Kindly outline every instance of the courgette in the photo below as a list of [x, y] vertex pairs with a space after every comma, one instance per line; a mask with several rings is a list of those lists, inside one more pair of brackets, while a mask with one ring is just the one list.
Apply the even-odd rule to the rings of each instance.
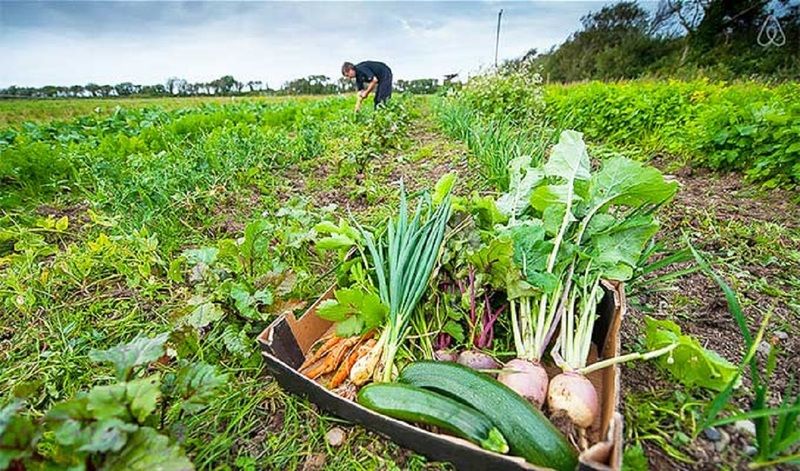
[[506, 454], [509, 449], [508, 445], [502, 434], [485, 415], [455, 400], [425, 389], [403, 384], [391, 383], [375, 383], [363, 387], [358, 393], [357, 402], [370, 409], [391, 417], [411, 422], [436, 426], [475, 443], [488, 450]]
[[544, 415], [527, 401], [511, 389], [488, 376], [456, 363], [446, 362], [420, 361], [408, 365], [400, 372], [399, 381], [407, 384], [441, 393], [461, 402], [484, 414], [500, 431], [507, 441], [512, 454], [521, 457], [535, 465], [553, 468], [560, 471], [575, 471], [577, 464], [576, 451]]

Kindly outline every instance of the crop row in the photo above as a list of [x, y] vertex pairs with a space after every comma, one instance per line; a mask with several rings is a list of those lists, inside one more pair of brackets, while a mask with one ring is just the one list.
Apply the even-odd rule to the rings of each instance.
[[646, 150], [688, 157], [693, 164], [723, 171], [741, 171], [754, 181], [761, 182], [767, 187], [793, 188], [800, 184], [800, 85], [793, 83], [772, 87], [755, 83], [727, 84], [702, 81], [684, 82], [673, 81], [665, 82], [634, 81], [615, 83], [592, 82], [572, 85], [552, 85], [544, 88], [548, 116], [562, 125], [580, 130], [593, 140], [614, 144], [642, 146]]

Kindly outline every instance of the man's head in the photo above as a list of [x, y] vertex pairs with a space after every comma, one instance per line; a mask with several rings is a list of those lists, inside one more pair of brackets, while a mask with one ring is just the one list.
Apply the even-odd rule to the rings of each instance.
[[355, 67], [351, 62], [344, 62], [342, 66], [342, 75], [345, 77], [350, 78], [354, 78], [356, 74]]

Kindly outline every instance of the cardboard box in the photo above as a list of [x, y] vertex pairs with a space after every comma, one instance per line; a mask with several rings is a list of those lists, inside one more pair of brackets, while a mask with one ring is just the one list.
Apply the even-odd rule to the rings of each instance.
[[[433, 460], [452, 462], [459, 470], [542, 470], [520, 458], [487, 451], [467, 441], [449, 435], [434, 433], [374, 412], [339, 396], [296, 371], [312, 344], [332, 327], [331, 323], [316, 316], [316, 309], [321, 301], [332, 296], [333, 286], [312, 305], [300, 319], [291, 314], [280, 316], [257, 337], [269, 372], [285, 390], [304, 397], [331, 413], [383, 435], [400, 445], [424, 455]], [[581, 454], [579, 470], [620, 470], [622, 458], [622, 418], [618, 411], [619, 399], [619, 368], [615, 366], [590, 374], [589, 378], [597, 389], [601, 403], [601, 413], [590, 431], [589, 439], [595, 444]], [[593, 334], [594, 347], [591, 356], [603, 359], [616, 356], [619, 351], [619, 329], [626, 307], [623, 285], [606, 283], [604, 297], [598, 307], [598, 317]]]

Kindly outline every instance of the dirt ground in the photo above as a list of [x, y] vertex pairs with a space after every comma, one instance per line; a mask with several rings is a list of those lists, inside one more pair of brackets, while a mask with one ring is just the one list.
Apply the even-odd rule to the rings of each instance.
[[[777, 343], [783, 352], [770, 385], [781, 392], [791, 376], [800, 369], [800, 357], [791, 353], [800, 351], [800, 339], [797, 335], [800, 313], [791, 300], [798, 287], [800, 262], [797, 258], [800, 212], [788, 191], [761, 192], [744, 182], [742, 176], [735, 174], [721, 175], [687, 168], [676, 172], [675, 177], [682, 186], [676, 198], [663, 214], [661, 238], [673, 247], [678, 247], [685, 232], [699, 250], [708, 255], [715, 269], [722, 273], [737, 293], [752, 332], [757, 330], [766, 312], [771, 310], [772, 316], [765, 338]], [[704, 347], [715, 351], [737, 365], [746, 353], [742, 336], [729, 312], [723, 293], [713, 281], [700, 271], [673, 281], [674, 290], [640, 294], [637, 305], [630, 308], [622, 333], [622, 345], [639, 343], [643, 330], [643, 306], [647, 306], [649, 316], [674, 319], [684, 332], [697, 338]], [[720, 453], [703, 434], [681, 448], [693, 462], [678, 462], [653, 441], [644, 440], [646, 453], [651, 469], [746, 469], [745, 447], [753, 440], [746, 434], [729, 425], [723, 428], [731, 438], [730, 444]], [[623, 398], [636, 394], [660, 396], [656, 392], [689, 393], [672, 383], [649, 362], [622, 367]], [[737, 396], [738, 405], [746, 406], [745, 392], [751, 382], [745, 376], [742, 389]], [[759, 351], [758, 358], [763, 361], [765, 353]]]

